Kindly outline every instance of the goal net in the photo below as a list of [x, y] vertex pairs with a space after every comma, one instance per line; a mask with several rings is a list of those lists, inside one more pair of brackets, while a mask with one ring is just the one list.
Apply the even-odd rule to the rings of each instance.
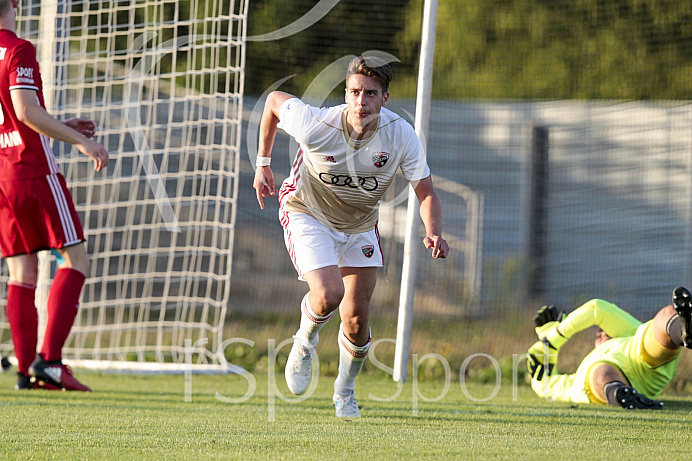
[[[236, 204], [244, 73], [247, 0], [33, 1], [22, 1], [18, 13], [18, 35], [36, 44], [49, 113], [62, 120], [77, 116], [94, 119], [98, 126], [97, 140], [104, 144], [112, 157], [106, 172], [94, 173], [91, 160], [69, 145], [53, 142], [53, 148], [84, 225], [92, 267], [80, 300], [80, 312], [64, 350], [64, 356], [74, 364], [141, 370], [181, 370], [181, 363], [190, 363], [194, 369], [229, 371], [220, 349], [229, 293]], [[4, 311], [7, 270], [3, 265], [0, 282], [0, 352], [11, 355], [12, 345]], [[37, 298], [40, 314], [56, 264], [54, 255], [43, 259]]]

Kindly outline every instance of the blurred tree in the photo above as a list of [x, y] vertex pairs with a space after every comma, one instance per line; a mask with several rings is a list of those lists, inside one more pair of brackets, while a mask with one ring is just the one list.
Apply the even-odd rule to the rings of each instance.
[[[692, 92], [692, 0], [446, 0], [439, 3], [433, 96], [438, 99], [549, 99], [553, 98], [610, 99], [689, 99]], [[402, 61], [395, 65], [395, 84], [391, 87], [396, 97], [415, 97], [423, 0], [341, 0], [319, 21], [296, 34], [279, 40], [248, 43], [246, 65], [246, 93], [259, 94], [279, 79], [295, 74], [281, 89], [300, 94], [323, 68], [342, 56], [372, 50], [388, 51]], [[252, 0], [249, 11], [248, 36], [257, 35], [277, 30], [299, 19], [319, 3], [315, 0]], [[116, 12], [118, 27], [128, 27], [132, 23], [188, 21], [189, 0], [181, 0], [175, 8], [169, 3], [160, 8], [143, 4], [132, 17], [124, 10]], [[72, 11], [90, 11], [86, 17], [72, 16], [71, 29], [99, 27], [105, 29], [102, 42], [88, 42], [86, 50], [93, 52], [107, 45], [110, 20], [99, 20], [99, 3], [76, 2], [71, 4]], [[125, 34], [114, 36], [117, 50], [129, 51]], [[198, 14], [202, 16], [207, 6], [206, 0], [200, 0]], [[341, 97], [342, 88], [336, 88], [332, 97]], [[178, 33], [184, 35], [188, 26], [182, 24]]]
[[[250, 94], [261, 94], [273, 83], [284, 77], [297, 74], [280, 89], [301, 94], [319, 72], [338, 58], [350, 54], [358, 54], [370, 50], [384, 51], [396, 55], [399, 47], [395, 38], [407, 22], [403, 19], [407, 13], [408, 0], [381, 0], [377, 2], [358, 0], [342, 0], [317, 23], [294, 35], [279, 40], [264, 42], [248, 41], [246, 65], [246, 92]], [[318, 3], [313, 0], [258, 0], [250, 3], [248, 26], [248, 35], [258, 35], [277, 30], [299, 19]], [[397, 64], [397, 79], [400, 72], [413, 72], [414, 63]], [[343, 88], [337, 88], [334, 93], [335, 98], [343, 96]]]
[[[633, 99], [688, 99], [692, 93], [692, 2], [685, 0], [450, 0], [439, 3], [433, 97], [447, 99], [476, 98], [514, 98], [527, 99], [560, 98]], [[420, 19], [422, 0], [411, 0], [406, 25], [397, 41], [401, 44], [399, 55], [402, 60], [414, 60], [418, 53], [420, 38]], [[412, 88], [413, 82], [409, 81], [406, 88]]]

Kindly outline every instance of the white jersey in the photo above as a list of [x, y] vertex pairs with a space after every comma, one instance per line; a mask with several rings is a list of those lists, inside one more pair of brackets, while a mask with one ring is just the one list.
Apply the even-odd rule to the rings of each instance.
[[369, 139], [361, 140], [351, 140], [346, 123], [346, 104], [325, 108], [311, 107], [294, 97], [284, 102], [280, 109], [278, 127], [294, 138], [301, 145], [289, 177], [285, 180], [279, 193], [280, 210], [282, 223], [286, 212], [293, 211], [307, 213], [334, 229], [342, 232], [357, 233], [371, 231], [377, 223], [380, 199], [391, 184], [399, 167], [408, 182], [423, 179], [430, 175], [423, 147], [412, 126], [402, 118], [386, 108], [381, 109], [378, 128]]

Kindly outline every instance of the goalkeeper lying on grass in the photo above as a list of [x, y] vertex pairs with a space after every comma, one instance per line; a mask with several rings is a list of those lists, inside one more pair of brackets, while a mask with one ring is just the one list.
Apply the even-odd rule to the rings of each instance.
[[[680, 345], [692, 349], [692, 333], [690, 324], [692, 315], [692, 295], [685, 287], [677, 287], [673, 293], [673, 304], [662, 308], [651, 321], [642, 323], [612, 303], [598, 299], [591, 300], [568, 315], [558, 311], [554, 306], [543, 306], [534, 318], [539, 339], [528, 351], [528, 366], [532, 379], [532, 387], [537, 394], [546, 400], [578, 403], [600, 403], [628, 409], [660, 409], [664, 404], [655, 400], [672, 378], [680, 356]], [[558, 374], [556, 368], [559, 350], [573, 335], [594, 325], [599, 327], [595, 343], [595, 349], [586, 356], [574, 374], [566, 375]]]

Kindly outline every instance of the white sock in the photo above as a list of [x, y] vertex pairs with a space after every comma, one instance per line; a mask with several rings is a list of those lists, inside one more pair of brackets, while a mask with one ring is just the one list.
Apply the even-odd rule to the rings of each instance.
[[309, 342], [313, 347], [317, 345], [319, 338], [318, 333], [329, 320], [334, 312], [332, 312], [325, 316], [321, 316], [314, 313], [309, 304], [308, 297], [309, 291], [304, 297], [301, 303], [301, 316], [300, 327], [296, 335], [297, 336]]
[[339, 372], [334, 384], [335, 393], [342, 396], [346, 396], [354, 390], [356, 377], [358, 376], [362, 368], [368, 353], [371, 342], [371, 336], [370, 331], [368, 340], [366, 344], [362, 346], [357, 346], [350, 341], [343, 333], [343, 324], [341, 324], [338, 337], [338, 341], [340, 353], [339, 368]]

